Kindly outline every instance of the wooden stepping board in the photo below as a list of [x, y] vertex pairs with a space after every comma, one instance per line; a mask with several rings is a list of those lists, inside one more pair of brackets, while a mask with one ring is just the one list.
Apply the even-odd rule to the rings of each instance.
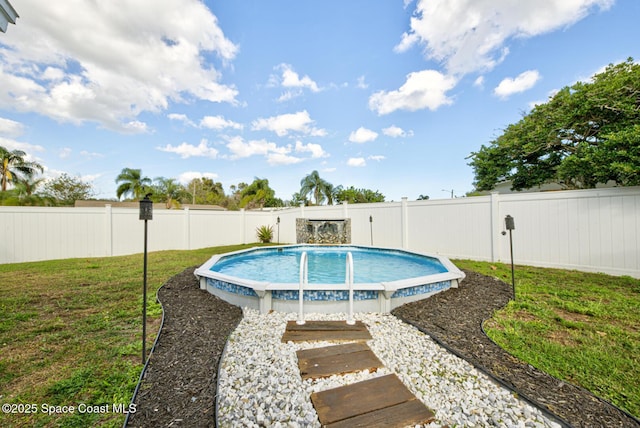
[[351, 343], [320, 348], [308, 349], [297, 351], [298, 364], [302, 378], [306, 379], [310, 378], [315, 379], [326, 377], [337, 374], [343, 374], [366, 370], [370, 372], [374, 372], [383, 365], [373, 352], [365, 343], [359, 342]]
[[375, 427], [386, 428], [429, 423], [435, 419], [435, 415], [405, 387], [395, 374], [391, 374], [373, 379], [311, 394], [311, 399], [323, 427], [337, 428], [342, 427]]
[[299, 325], [294, 321], [288, 321], [285, 332], [282, 337], [282, 342], [295, 341], [363, 341], [372, 339], [372, 338], [365, 324], [360, 321], [356, 321], [355, 325], [350, 325], [343, 321], [307, 321], [304, 325]]

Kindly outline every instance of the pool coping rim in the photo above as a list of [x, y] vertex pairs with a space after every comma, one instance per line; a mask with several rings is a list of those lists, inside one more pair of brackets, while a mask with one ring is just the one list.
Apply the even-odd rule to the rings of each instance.
[[[256, 247], [220, 254], [213, 255], [210, 259], [194, 271], [194, 275], [199, 278], [208, 278], [223, 281], [250, 288], [262, 292], [276, 290], [299, 290], [300, 286], [299, 282], [291, 283], [278, 283], [252, 280], [224, 274], [209, 270], [222, 257], [239, 254], [261, 249], [304, 247], [349, 247], [367, 249], [377, 249], [391, 251], [398, 251], [436, 259], [448, 270], [446, 272], [391, 281], [385, 281], [377, 283], [353, 283], [353, 290], [370, 290], [381, 291], [391, 294], [400, 289], [408, 288], [445, 281], [452, 281], [452, 286], [457, 287], [458, 283], [466, 277], [465, 273], [456, 266], [447, 258], [443, 256], [399, 248], [345, 244], [290, 244], [286, 245], [266, 247]], [[308, 290], [334, 290], [338, 287], [344, 286], [344, 283], [307, 283], [303, 289]]]

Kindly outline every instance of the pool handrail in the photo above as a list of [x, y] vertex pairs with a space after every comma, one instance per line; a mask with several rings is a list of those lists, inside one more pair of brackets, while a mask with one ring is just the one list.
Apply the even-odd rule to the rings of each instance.
[[348, 316], [346, 322], [349, 325], [355, 325], [355, 320], [353, 314], [353, 299], [354, 289], [353, 291], [354, 281], [353, 257], [351, 252], [347, 252], [346, 257], [346, 263], [345, 284], [349, 290], [349, 311]]
[[303, 294], [304, 288], [308, 283], [308, 261], [307, 252], [305, 251], [301, 253], [300, 266], [299, 292], [299, 309], [298, 320], [295, 322], [299, 325], [303, 325], [305, 324], [303, 308]]

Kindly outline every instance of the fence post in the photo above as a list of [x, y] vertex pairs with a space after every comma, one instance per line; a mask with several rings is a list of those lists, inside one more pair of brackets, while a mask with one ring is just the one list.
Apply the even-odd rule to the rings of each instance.
[[490, 195], [490, 216], [491, 222], [490, 226], [491, 234], [490, 240], [491, 250], [491, 261], [496, 263], [500, 258], [500, 235], [502, 224], [500, 214], [500, 207], [499, 192], [492, 192]]
[[402, 249], [409, 249], [409, 235], [408, 212], [408, 203], [407, 205], [408, 197], [401, 197], [401, 208], [402, 240]]
[[106, 235], [106, 256], [113, 257], [113, 233], [112, 208], [111, 204], [105, 204], [105, 213], [106, 219], [105, 223]]
[[185, 222], [184, 230], [185, 236], [184, 235], [185, 240], [185, 249], [190, 250], [191, 250], [190, 231], [190, 211], [189, 207], [184, 207]]
[[247, 244], [247, 240], [246, 239], [247, 235], [246, 224], [246, 213], [244, 208], [239, 209], [241, 213], [242, 231], [242, 242], [243, 244]]

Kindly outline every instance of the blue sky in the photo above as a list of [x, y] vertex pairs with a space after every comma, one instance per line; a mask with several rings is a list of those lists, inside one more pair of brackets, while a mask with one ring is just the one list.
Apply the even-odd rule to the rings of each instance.
[[489, 0], [377, 0], [272, 0], [197, 1], [193, 0], [130, 0], [126, 2], [70, 0], [58, 2], [10, 0], [20, 17], [0, 38], [0, 146], [23, 150], [45, 167], [47, 178], [66, 173], [92, 182], [98, 197], [115, 198], [115, 178], [124, 167], [140, 168], [147, 177], [173, 177], [185, 182], [202, 175], [221, 182], [228, 193], [230, 185], [266, 177], [279, 198], [288, 199], [300, 188], [300, 180], [315, 169], [331, 184], [379, 190], [389, 201], [428, 195], [435, 200], [472, 191], [473, 173], [467, 157], [557, 90], [589, 77], [611, 63], [640, 58], [640, 3], [636, 0]]

